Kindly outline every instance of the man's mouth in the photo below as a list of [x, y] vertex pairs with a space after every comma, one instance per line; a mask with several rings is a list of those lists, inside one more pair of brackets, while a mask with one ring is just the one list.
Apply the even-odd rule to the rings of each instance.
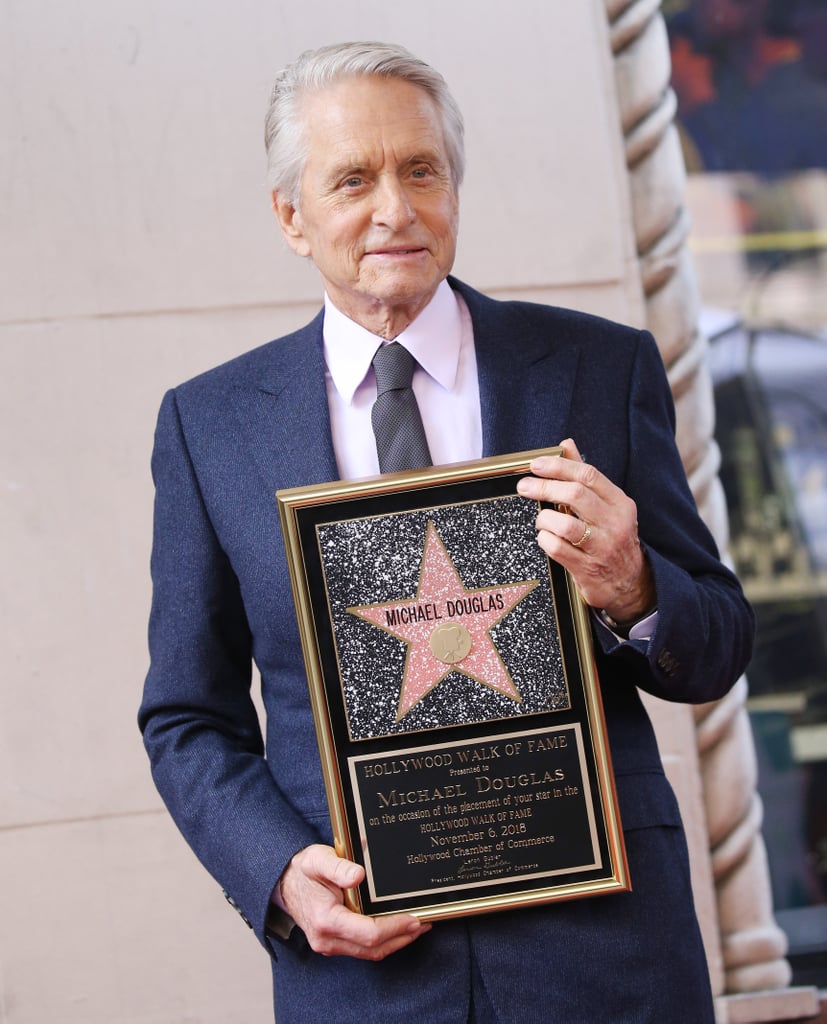
[[387, 255], [391, 256], [415, 254], [424, 251], [424, 247], [418, 247], [394, 248], [385, 248], [367, 251], [367, 255]]

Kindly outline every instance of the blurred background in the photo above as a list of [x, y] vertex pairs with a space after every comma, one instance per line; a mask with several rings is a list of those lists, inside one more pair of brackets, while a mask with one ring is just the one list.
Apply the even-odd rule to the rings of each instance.
[[680, 132], [689, 175], [687, 197], [692, 223], [691, 241], [716, 392], [717, 437], [723, 456], [722, 476], [730, 514], [731, 554], [759, 618], [758, 651], [749, 670], [749, 710], [759, 757], [759, 788], [764, 804], [764, 825], [777, 918], [788, 934], [795, 982], [827, 985], [827, 374], [827, 1], [817, 0], [666, 0], [662, 7], [668, 26]]

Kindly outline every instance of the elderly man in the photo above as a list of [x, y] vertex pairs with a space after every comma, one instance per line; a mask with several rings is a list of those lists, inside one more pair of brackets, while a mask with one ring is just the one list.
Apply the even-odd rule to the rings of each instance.
[[[523, 1021], [712, 1021], [711, 997], [689, 884], [687, 858], [679, 816], [637, 688], [677, 701], [702, 702], [722, 696], [747, 665], [753, 628], [751, 611], [695, 511], [674, 442], [673, 410], [665, 376], [651, 335], [581, 314], [524, 303], [496, 303], [449, 276], [454, 258], [463, 163], [462, 118], [441, 76], [402, 48], [381, 44], [344, 44], [305, 54], [277, 77], [266, 126], [273, 208], [289, 247], [314, 261], [325, 285], [325, 307], [310, 325], [182, 385], [164, 397], [152, 460], [156, 491], [150, 667], [139, 717], [157, 785], [182, 832], [271, 954], [277, 1021]], [[381, 469], [370, 418], [378, 387], [371, 360], [392, 341], [415, 357], [413, 383], [427, 445], [416, 458], [440, 464], [555, 445], [563, 438], [568, 459], [538, 458], [519, 493], [554, 504], [537, 517], [538, 543], [570, 572], [592, 612], [595, 648], [634, 891], [427, 925], [412, 915], [360, 916], [345, 907], [342, 891], [362, 880], [362, 867], [335, 856], [274, 495], [277, 488], [375, 474]], [[260, 672], [268, 726], [265, 746], [249, 691], [253, 661]], [[570, 437], [589, 447], [587, 465]]]

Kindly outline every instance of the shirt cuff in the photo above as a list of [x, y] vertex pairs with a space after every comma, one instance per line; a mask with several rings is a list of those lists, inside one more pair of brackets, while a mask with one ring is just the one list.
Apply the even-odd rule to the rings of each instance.
[[266, 921], [266, 930], [282, 940], [287, 940], [296, 924], [294, 920], [287, 910], [281, 895], [281, 879], [271, 894]]
[[654, 633], [658, 618], [658, 612], [656, 608], [654, 611], [636, 623], [629, 631], [629, 640], [649, 640]]
[[655, 609], [631, 625], [626, 624], [622, 626], [614, 620], [602, 609], [593, 609], [594, 613], [601, 624], [606, 628], [621, 642], [629, 640], [644, 641], [650, 640], [655, 630], [659, 612]]

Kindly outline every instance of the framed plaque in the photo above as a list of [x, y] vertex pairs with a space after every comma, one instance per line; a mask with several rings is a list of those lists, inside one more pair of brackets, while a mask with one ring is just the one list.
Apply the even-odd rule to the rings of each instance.
[[445, 918], [629, 889], [627, 868], [586, 609], [565, 569], [548, 559], [536, 543], [538, 503], [516, 495], [516, 484], [536, 454], [563, 454], [556, 448], [360, 480], [291, 489], [277, 492], [336, 849], [365, 868], [365, 882], [345, 895], [352, 909], [370, 915], [407, 911], [425, 919]]

